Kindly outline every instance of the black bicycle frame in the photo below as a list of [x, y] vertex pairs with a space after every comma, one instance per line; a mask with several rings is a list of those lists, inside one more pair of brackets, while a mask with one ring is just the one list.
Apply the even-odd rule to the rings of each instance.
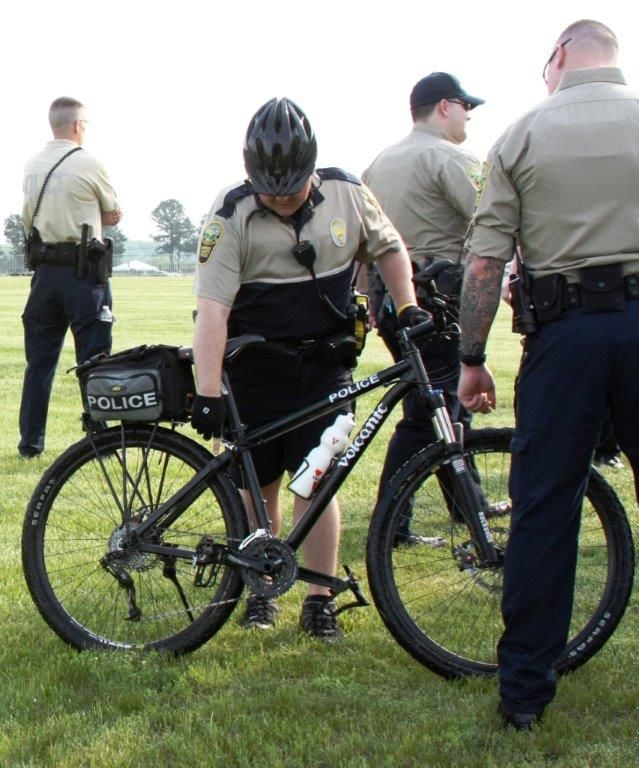
[[[298, 548], [308, 531], [312, 528], [323, 508], [353, 468], [394, 407], [417, 384], [411, 380], [397, 380], [410, 369], [410, 362], [403, 361], [340, 389], [314, 404], [262, 427], [247, 431], [241, 423], [226, 375], [224, 375], [228, 413], [234, 438], [233, 446], [212, 459], [183, 486], [134, 528], [136, 537], [141, 537], [147, 529], [155, 526], [168, 527], [181, 515], [183, 509], [192, 503], [206, 490], [209, 477], [236, 459], [243, 470], [254, 506], [258, 527], [270, 530], [270, 525], [250, 454], [252, 448], [279, 437], [325, 414], [343, 408], [345, 404], [383, 386], [396, 382], [379, 402], [355, 438], [327, 475], [311, 504], [287, 540], [294, 549]], [[179, 554], [179, 549], [151, 545], [149, 551]], [[299, 530], [302, 523], [304, 534]]]
[[[181, 514], [183, 509], [195, 501], [206, 489], [209, 477], [236, 459], [243, 472], [255, 513], [258, 528], [270, 535], [271, 527], [250, 452], [252, 448], [279, 437], [325, 414], [342, 409], [347, 403], [379, 388], [395, 383], [381, 399], [347, 448], [330, 469], [306, 510], [284, 541], [294, 550], [298, 549], [334, 495], [355, 466], [393, 409], [411, 389], [416, 389], [431, 411], [435, 429], [450, 455], [463, 510], [477, 509], [477, 515], [466, 515], [485, 563], [494, 564], [500, 561], [483, 511], [478, 503], [477, 493], [463, 456], [462, 436], [453, 431], [441, 391], [432, 389], [418, 350], [410, 339], [423, 335], [423, 327], [402, 330], [399, 335], [406, 358], [392, 366], [339, 389], [314, 404], [261, 427], [249, 430], [242, 424], [227, 376], [222, 375], [233, 442], [232, 447], [210, 461], [188, 482], [137, 526], [132, 534], [139, 540], [147, 529], [157, 525], [160, 529], [170, 526]], [[173, 547], [169, 548], [140, 541], [143, 551], [187, 557], [193, 552]], [[300, 574], [306, 581], [321, 575], [300, 568]]]

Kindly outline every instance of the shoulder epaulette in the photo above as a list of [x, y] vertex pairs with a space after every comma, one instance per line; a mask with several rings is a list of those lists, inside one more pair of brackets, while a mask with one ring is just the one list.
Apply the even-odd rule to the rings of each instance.
[[245, 183], [232, 189], [225, 195], [222, 207], [216, 211], [216, 215], [228, 219], [233, 215], [238, 201], [243, 198], [253, 194], [253, 189], [250, 183], [246, 182]]
[[343, 180], [357, 185], [361, 185], [360, 179], [354, 175], [347, 172], [339, 168], [333, 167], [316, 169], [316, 172], [322, 180]]

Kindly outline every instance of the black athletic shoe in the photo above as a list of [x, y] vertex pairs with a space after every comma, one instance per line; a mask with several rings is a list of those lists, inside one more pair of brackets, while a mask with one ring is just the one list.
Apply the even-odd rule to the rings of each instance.
[[342, 631], [337, 622], [335, 614], [336, 606], [329, 596], [314, 595], [306, 597], [303, 603], [300, 619], [300, 628], [309, 635], [325, 642], [332, 642], [341, 638]]
[[253, 594], [249, 594], [246, 601], [246, 606], [244, 615], [239, 624], [244, 628], [270, 629], [274, 626], [279, 609], [276, 600], [263, 597]]
[[34, 458], [40, 455], [42, 451], [32, 446], [19, 447], [18, 451], [21, 458], [28, 459]]
[[501, 701], [498, 706], [498, 712], [505, 728], [513, 728], [519, 731], [530, 731], [542, 721], [543, 712], [537, 713], [526, 713], [512, 712], [505, 708]]

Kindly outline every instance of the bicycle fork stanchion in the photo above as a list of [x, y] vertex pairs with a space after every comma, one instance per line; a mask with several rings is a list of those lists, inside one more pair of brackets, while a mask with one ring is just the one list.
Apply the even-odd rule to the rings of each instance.
[[433, 389], [418, 349], [411, 341], [412, 337], [422, 335], [424, 323], [419, 326], [401, 329], [397, 334], [404, 358], [409, 362], [417, 380], [417, 393], [432, 415], [432, 424], [438, 438], [443, 442], [450, 457], [450, 464], [454, 477], [455, 488], [459, 495], [459, 506], [477, 544], [483, 563], [490, 566], [501, 564], [502, 556], [495, 547], [494, 540], [486, 519], [480, 495], [469, 471], [468, 464], [463, 454], [462, 425], [452, 423], [441, 391]]

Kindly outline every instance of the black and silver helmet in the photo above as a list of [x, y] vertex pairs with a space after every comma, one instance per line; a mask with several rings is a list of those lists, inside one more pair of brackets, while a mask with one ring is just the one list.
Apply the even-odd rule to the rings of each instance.
[[256, 193], [276, 196], [283, 196], [298, 193], [314, 169], [317, 155], [317, 146], [313, 130], [304, 112], [293, 102], [286, 98], [273, 98], [261, 107], [252, 118], [247, 131], [244, 148], [244, 159], [246, 171]]

